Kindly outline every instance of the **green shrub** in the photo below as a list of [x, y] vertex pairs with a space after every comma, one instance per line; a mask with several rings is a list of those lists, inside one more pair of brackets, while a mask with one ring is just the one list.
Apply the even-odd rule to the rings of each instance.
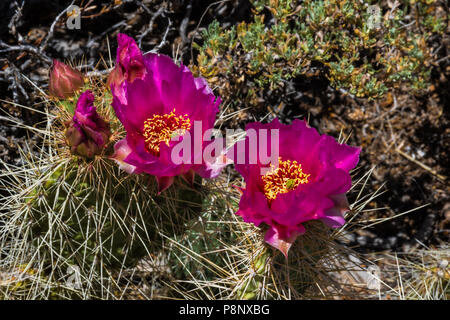
[[287, 0], [253, 0], [254, 16], [251, 23], [243, 22], [228, 29], [221, 28], [216, 20], [203, 33], [203, 45], [194, 45], [199, 51], [196, 72], [218, 88], [220, 96], [235, 106], [257, 106], [267, 102], [267, 95], [273, 95], [283, 88], [288, 80], [301, 76], [327, 79], [332, 87], [359, 97], [374, 99], [382, 97], [386, 92], [401, 87], [419, 93], [429, 86], [432, 58], [431, 51], [427, 42], [433, 34], [443, 32], [445, 27], [443, 10], [439, 10], [435, 1], [401, 1], [396, 7], [372, 6], [373, 1], [309, 0], [299, 2]]

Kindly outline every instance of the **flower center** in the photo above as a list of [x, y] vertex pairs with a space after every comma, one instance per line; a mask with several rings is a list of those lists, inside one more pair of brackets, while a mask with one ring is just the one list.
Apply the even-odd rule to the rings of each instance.
[[164, 141], [168, 147], [172, 137], [179, 135], [180, 136], [190, 129], [191, 125], [190, 120], [187, 115], [175, 115], [175, 108], [169, 114], [159, 115], [155, 115], [151, 118], [148, 118], [144, 123], [143, 136], [145, 140], [147, 151], [155, 156], [159, 156], [160, 150], [160, 143]]
[[292, 161], [290, 160], [282, 161], [280, 157], [278, 160], [279, 164], [278, 169], [271, 165], [271, 170], [261, 177], [264, 184], [264, 193], [266, 197], [269, 201], [276, 199], [277, 195], [280, 194], [286, 193], [294, 189], [299, 185], [308, 183], [308, 179], [311, 174], [306, 174], [302, 171], [301, 166], [297, 161]]

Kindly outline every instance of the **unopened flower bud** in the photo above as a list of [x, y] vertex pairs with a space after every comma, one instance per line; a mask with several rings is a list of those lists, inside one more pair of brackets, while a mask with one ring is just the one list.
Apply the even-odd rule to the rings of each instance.
[[102, 119], [98, 114], [94, 105], [93, 106], [94, 96], [90, 90], [82, 93], [78, 100], [73, 119], [67, 125], [66, 131], [65, 133], [67, 142], [70, 147], [73, 154], [76, 154], [90, 158], [95, 155], [100, 154], [108, 142], [111, 134], [110, 128], [109, 124]]
[[53, 65], [50, 71], [49, 78], [49, 90], [50, 94], [61, 99], [65, 99], [69, 97], [73, 96], [74, 92], [80, 89], [84, 82], [84, 76], [80, 71], [76, 70], [69, 66], [59, 61], [54, 59], [53, 61]]

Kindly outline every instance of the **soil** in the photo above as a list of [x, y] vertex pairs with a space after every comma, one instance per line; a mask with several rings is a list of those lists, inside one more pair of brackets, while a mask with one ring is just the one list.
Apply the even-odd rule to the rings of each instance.
[[[450, 89], [448, 80], [450, 76], [450, 37], [447, 33], [443, 38], [435, 39], [431, 46], [438, 48], [436, 62], [432, 67], [432, 85], [426, 93], [419, 96], [412, 95], [406, 88], [400, 88], [377, 101], [355, 98], [333, 89], [326, 79], [299, 77], [288, 83], [289, 90], [297, 92], [284, 99], [281, 109], [278, 102], [267, 99], [267, 104], [273, 108], [272, 117], [277, 116], [286, 124], [298, 117], [308, 117], [310, 124], [321, 132], [338, 137], [341, 131], [349, 137], [348, 144], [362, 146], [361, 160], [355, 176], [360, 176], [374, 167], [366, 192], [372, 192], [381, 187], [385, 192], [370, 203], [368, 208], [377, 210], [364, 212], [364, 218], [388, 218], [427, 204], [427, 206], [363, 230], [356, 230], [350, 237], [350, 244], [358, 246], [361, 251], [404, 250], [422, 243], [430, 246], [449, 241], [450, 229], [450, 197], [449, 176], [450, 127], [449, 122]], [[192, 41], [201, 42], [199, 32], [216, 18], [222, 26], [230, 26], [242, 21], [251, 21], [251, 6], [249, 1], [236, 0], [223, 2], [198, 0], [154, 1], [93, 1], [81, 0], [75, 2], [83, 11], [80, 29], [69, 30], [63, 20], [56, 23], [48, 44], [42, 51], [23, 50], [7, 51], [0, 47], [0, 98], [11, 103], [0, 102], [0, 159], [9, 164], [20, 165], [18, 146], [37, 144], [36, 137], [20, 127], [20, 123], [36, 126], [44, 119], [40, 114], [14, 105], [13, 103], [42, 109], [42, 102], [32, 82], [43, 90], [47, 90], [48, 72], [52, 58], [83, 65], [84, 72], [109, 68], [109, 60], [115, 58], [115, 36], [119, 31], [140, 40], [141, 49], [145, 52], [158, 48], [159, 52], [176, 57], [187, 65], [193, 61]], [[27, 0], [19, 15], [15, 1], [0, 1], [0, 40], [9, 46], [28, 45], [38, 48], [44, 43], [55, 19], [72, 1]], [[267, 115], [267, 109], [250, 111], [255, 118], [260, 119]], [[13, 116], [17, 123], [4, 119], [8, 115]]]

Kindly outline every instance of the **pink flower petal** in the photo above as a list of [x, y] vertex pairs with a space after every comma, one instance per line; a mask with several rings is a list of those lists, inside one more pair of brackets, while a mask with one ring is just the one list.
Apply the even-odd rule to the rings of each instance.
[[126, 139], [123, 139], [119, 141], [114, 145], [115, 152], [111, 157], [111, 159], [115, 160], [116, 162], [119, 166], [119, 168], [130, 174], [135, 173], [139, 173], [135, 166], [129, 164], [124, 161], [132, 152], [132, 150], [128, 145]]
[[165, 176], [161, 177], [162, 176], [157, 176], [156, 179], [157, 179], [158, 187], [158, 195], [162, 193], [163, 191], [167, 189], [172, 185], [174, 181], [174, 177], [173, 176], [169, 177]]
[[282, 252], [286, 258], [287, 260], [288, 256], [288, 252], [292, 245], [295, 241], [297, 237], [305, 231], [303, 227], [298, 231], [294, 233], [291, 234], [290, 237], [286, 238], [283, 239], [279, 237], [278, 231], [273, 227], [272, 227], [266, 231], [265, 238], [265, 242], [269, 244]]
[[336, 195], [329, 196], [334, 202], [335, 206], [333, 208], [326, 210], [326, 216], [321, 219], [324, 223], [333, 228], [338, 228], [344, 225], [345, 221], [344, 214], [349, 211], [349, 204], [347, 198], [345, 194], [340, 194]]

